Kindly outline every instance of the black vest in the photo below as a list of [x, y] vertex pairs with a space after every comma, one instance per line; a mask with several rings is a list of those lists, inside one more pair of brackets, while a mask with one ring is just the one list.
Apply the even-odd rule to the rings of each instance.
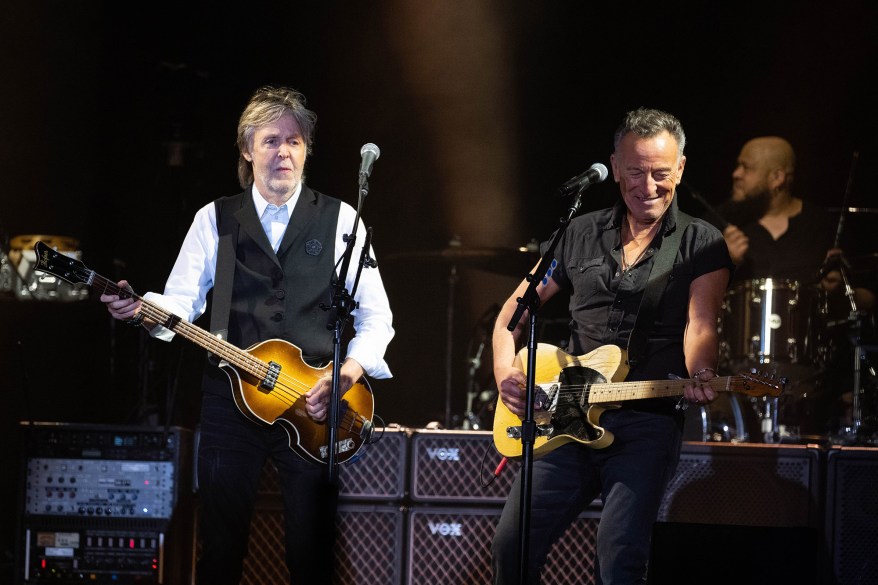
[[[211, 331], [227, 330], [227, 340], [242, 349], [268, 339], [284, 339], [300, 347], [308, 364], [317, 365], [331, 361], [333, 350], [333, 333], [327, 326], [329, 315], [319, 305], [331, 302], [331, 285], [335, 280], [335, 243], [340, 201], [303, 186], [299, 198], [277, 252], [273, 251], [257, 215], [250, 190], [215, 201], [219, 245], [211, 311]], [[228, 392], [228, 379], [214, 368], [207, 368], [206, 390], [214, 388], [223, 393]]]

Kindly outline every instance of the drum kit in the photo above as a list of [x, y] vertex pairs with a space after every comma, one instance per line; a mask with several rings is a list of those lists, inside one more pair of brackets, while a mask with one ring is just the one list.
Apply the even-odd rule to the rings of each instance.
[[36, 262], [34, 244], [38, 241], [42, 241], [55, 250], [80, 261], [82, 256], [78, 240], [67, 236], [49, 235], [20, 235], [10, 238], [8, 248], [0, 248], [0, 298], [4, 297], [22, 301], [77, 301], [87, 299], [89, 295], [88, 287], [72, 285], [56, 277], [34, 269]]
[[[839, 307], [838, 300], [816, 283], [766, 278], [745, 281], [730, 288], [725, 296], [718, 325], [720, 337], [720, 371], [725, 375], [755, 370], [789, 380], [781, 396], [756, 398], [724, 394], [712, 404], [687, 411], [687, 439], [704, 441], [791, 443], [873, 444], [878, 432], [878, 399], [874, 366], [869, 359], [870, 352], [876, 351], [874, 317], [857, 309], [852, 299], [847, 311]], [[878, 265], [873, 255], [848, 260], [853, 267], [874, 270]]]

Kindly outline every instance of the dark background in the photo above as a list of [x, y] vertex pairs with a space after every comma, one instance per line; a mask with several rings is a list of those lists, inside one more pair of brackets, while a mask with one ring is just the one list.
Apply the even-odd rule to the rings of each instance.
[[[559, 184], [598, 161], [608, 165], [613, 132], [626, 111], [642, 105], [667, 109], [679, 117], [688, 133], [686, 183], [712, 204], [727, 197], [734, 161], [742, 143], [755, 135], [779, 134], [790, 140], [798, 154], [796, 194], [838, 211], [847, 194], [850, 207], [876, 207], [872, 174], [878, 155], [876, 10], [870, 2], [812, 3], [701, 3], [646, 13], [579, 2], [391, 2], [250, 2], [221, 9], [214, 3], [31, 2], [7, 6], [0, 27], [3, 196], [0, 205], [0, 233], [4, 240], [23, 234], [56, 234], [77, 238], [84, 263], [109, 278], [127, 277], [138, 292], [161, 290], [195, 210], [215, 198], [237, 192], [235, 132], [238, 115], [254, 89], [264, 83], [289, 85], [302, 91], [318, 115], [316, 142], [306, 170], [309, 185], [356, 205], [359, 148], [368, 141], [381, 146], [364, 208], [395, 317], [396, 336], [386, 357], [396, 377], [373, 381], [377, 412], [385, 422], [414, 426], [445, 420], [448, 378], [454, 426], [466, 407], [468, 359], [484, 331], [478, 319], [511, 292], [528, 267], [495, 262], [488, 270], [458, 262], [455, 286], [449, 290], [452, 265], [415, 252], [437, 252], [459, 235], [466, 246], [511, 249], [549, 235], [566, 207], [553, 193]], [[164, 345], [111, 322], [100, 302], [27, 302], [7, 295], [0, 302], [0, 364], [6, 375], [0, 425], [9, 499], [18, 485], [17, 427], [20, 420], [193, 426], [198, 414], [200, 351], [179, 340]], [[878, 251], [873, 234], [878, 214], [849, 215], [843, 241], [853, 255]], [[609, 180], [586, 193], [585, 210], [611, 205], [619, 190]], [[682, 189], [680, 207], [699, 214], [697, 203]], [[544, 308], [546, 321], [560, 315], [563, 302]], [[12, 526], [14, 508], [7, 505], [0, 524]], [[489, 371], [482, 367], [476, 385], [489, 385]], [[446, 343], [450, 312], [453, 332], [450, 355]]]

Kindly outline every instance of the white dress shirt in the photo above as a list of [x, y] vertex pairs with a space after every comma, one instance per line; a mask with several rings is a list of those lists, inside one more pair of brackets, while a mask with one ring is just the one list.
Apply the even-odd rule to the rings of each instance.
[[[219, 237], [217, 232], [215, 206], [212, 201], [197, 211], [162, 294], [151, 292], [145, 294], [144, 298], [191, 322], [205, 313], [207, 294], [214, 285]], [[386, 349], [394, 334], [392, 313], [378, 268], [364, 268], [361, 275], [355, 297], [360, 306], [351, 313], [355, 334], [348, 346], [346, 355], [360, 364], [368, 376], [378, 379], [389, 378], [392, 374], [384, 359]], [[273, 248], [277, 250], [301, 191], [301, 183], [293, 196], [280, 208], [269, 204], [253, 185], [252, 194], [256, 210]], [[349, 203], [341, 202], [337, 227], [335, 247], [336, 268], [346, 248], [343, 236], [352, 232], [356, 211]], [[346, 281], [348, 293], [352, 290], [366, 233], [361, 220], [358, 224], [356, 243]], [[158, 338], [169, 340], [173, 337], [173, 332], [157, 326], [151, 333]]]

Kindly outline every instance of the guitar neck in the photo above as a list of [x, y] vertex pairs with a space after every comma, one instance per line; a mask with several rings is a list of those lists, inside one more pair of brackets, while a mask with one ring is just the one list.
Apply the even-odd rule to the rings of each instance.
[[[689, 380], [685, 379], [662, 381], [640, 381], [603, 383], [591, 385], [587, 403], [593, 404], [602, 403], [612, 403], [630, 400], [667, 397], [675, 397], [682, 396], [685, 387]], [[737, 376], [714, 377], [707, 382], [715, 392], [733, 392]]]
[[117, 284], [92, 271], [92, 276], [87, 281], [90, 286], [102, 294], [118, 295], [122, 298], [132, 298], [142, 302], [141, 310], [145, 318], [158, 324], [172, 331], [187, 340], [212, 353], [241, 371], [249, 374], [260, 380], [264, 379], [269, 372], [269, 365], [256, 358], [251, 354], [164, 309], [155, 303], [144, 299], [132, 291], [120, 288]]

